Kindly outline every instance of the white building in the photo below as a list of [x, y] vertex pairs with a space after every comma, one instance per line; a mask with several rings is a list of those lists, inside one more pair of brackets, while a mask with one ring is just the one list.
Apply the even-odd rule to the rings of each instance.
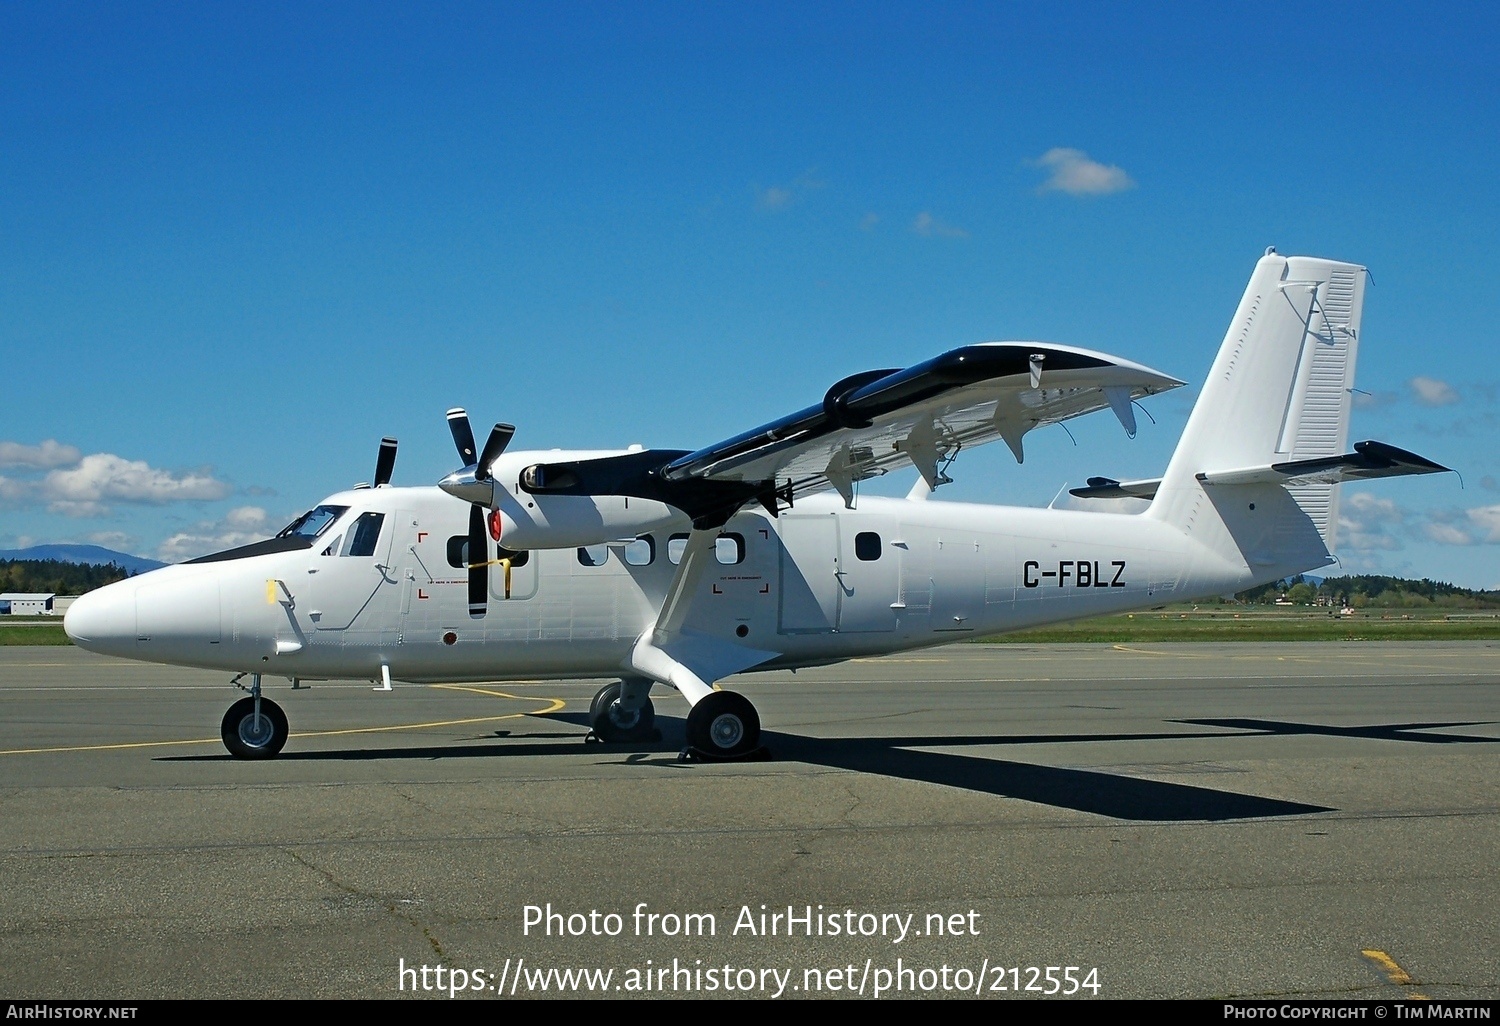
[[0, 593], [0, 615], [8, 614], [15, 615], [46, 615], [54, 612], [55, 593]]

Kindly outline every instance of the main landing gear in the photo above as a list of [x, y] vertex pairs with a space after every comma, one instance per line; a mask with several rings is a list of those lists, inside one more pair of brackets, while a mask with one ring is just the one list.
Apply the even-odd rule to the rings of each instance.
[[[727, 760], [762, 757], [766, 754], [760, 743], [760, 721], [755, 707], [740, 694], [728, 691], [711, 691], [692, 707], [687, 718], [684, 757], [714, 760]], [[661, 736], [654, 723], [654, 708], [648, 695], [652, 681], [642, 678], [629, 678], [606, 686], [597, 692], [591, 704], [589, 719], [593, 739], [608, 743], [624, 743], [659, 740]]]
[[[288, 738], [289, 726], [286, 715], [276, 703], [261, 696], [261, 675], [253, 673], [249, 696], [234, 703], [227, 712], [221, 724], [221, 735], [224, 745], [233, 757], [243, 759], [268, 759], [278, 754]], [[233, 683], [241, 688], [238, 676]]]
[[686, 727], [687, 748], [684, 754], [715, 759], [739, 759], [765, 755], [760, 743], [760, 722], [754, 706], [740, 694], [728, 691], [713, 691], [692, 707], [687, 718]]

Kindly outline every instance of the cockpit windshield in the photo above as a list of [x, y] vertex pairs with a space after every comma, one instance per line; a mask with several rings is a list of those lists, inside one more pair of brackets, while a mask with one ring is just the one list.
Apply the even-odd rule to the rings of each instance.
[[279, 538], [298, 537], [310, 540], [320, 535], [350, 507], [345, 506], [321, 505], [295, 520], [275, 536]]

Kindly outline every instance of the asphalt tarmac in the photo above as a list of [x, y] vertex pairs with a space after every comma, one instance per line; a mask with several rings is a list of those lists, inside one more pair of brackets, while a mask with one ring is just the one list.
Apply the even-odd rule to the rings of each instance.
[[587, 703], [600, 682], [540, 682], [372, 691], [366, 683], [267, 684], [290, 718], [293, 737], [276, 761], [232, 761], [217, 738], [220, 718], [235, 697], [225, 675], [104, 659], [72, 648], [0, 648], [0, 999], [539, 997], [1014, 997], [1500, 998], [1500, 643], [1353, 644], [957, 646], [803, 672], [748, 675], [724, 683], [757, 703], [772, 760], [732, 764], [679, 763], [684, 702], [656, 689], [660, 743], [617, 748], [584, 743]]

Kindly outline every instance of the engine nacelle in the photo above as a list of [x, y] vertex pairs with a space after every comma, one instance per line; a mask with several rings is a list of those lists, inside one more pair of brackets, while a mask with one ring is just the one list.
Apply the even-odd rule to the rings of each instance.
[[531, 494], [519, 481], [524, 469], [535, 464], [563, 459], [590, 459], [615, 455], [619, 452], [554, 452], [510, 452], [495, 461], [492, 471], [494, 485], [488, 522], [491, 535], [505, 548], [517, 551], [534, 549], [573, 548], [631, 539], [650, 532], [690, 531], [690, 518], [673, 507], [660, 501], [615, 495], [563, 495]]
[[661, 502], [617, 496], [563, 496], [516, 494], [514, 490], [502, 490], [497, 482], [496, 504], [488, 520], [492, 538], [499, 527], [498, 542], [507, 549], [520, 550], [581, 547], [634, 538], [645, 533], [691, 529], [691, 523], [684, 514]]

